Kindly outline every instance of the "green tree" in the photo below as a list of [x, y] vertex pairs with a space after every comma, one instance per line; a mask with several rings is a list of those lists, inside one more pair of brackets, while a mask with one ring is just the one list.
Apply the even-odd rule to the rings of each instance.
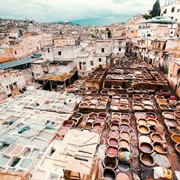
[[111, 30], [108, 30], [108, 38], [111, 38]]
[[144, 13], [143, 18], [147, 20], [151, 18], [151, 15], [145, 14]]
[[154, 3], [153, 8], [151, 12], [150, 13], [152, 17], [159, 16], [160, 16], [160, 5], [159, 0], [156, 0], [155, 5]]
[[93, 34], [90, 35], [92, 36], [90, 37], [95, 38], [95, 35]]

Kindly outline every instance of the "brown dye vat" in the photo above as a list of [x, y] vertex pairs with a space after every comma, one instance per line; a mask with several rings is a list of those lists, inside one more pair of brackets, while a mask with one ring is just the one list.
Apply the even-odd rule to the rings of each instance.
[[109, 137], [116, 138], [117, 140], [120, 136], [120, 132], [118, 131], [112, 131], [109, 133]]
[[108, 145], [114, 147], [118, 147], [118, 140], [115, 138], [110, 137], [108, 140]]
[[98, 132], [100, 132], [104, 129], [101, 127], [101, 123], [94, 123], [93, 126], [93, 131]]
[[160, 109], [169, 109], [169, 106], [167, 105], [160, 105]]
[[147, 122], [149, 125], [156, 125], [158, 123], [157, 120], [153, 119], [148, 119]]
[[135, 115], [136, 119], [146, 119], [146, 114], [142, 112], [136, 112]]
[[152, 140], [158, 142], [164, 141], [163, 140], [163, 139], [161, 135], [157, 133], [152, 133], [151, 136]]
[[180, 135], [171, 135], [171, 139], [176, 143], [180, 143]]
[[138, 119], [137, 122], [137, 124], [142, 125], [146, 125], [147, 123], [146, 119]]
[[129, 176], [125, 173], [118, 173], [116, 176], [116, 180], [130, 180]]
[[66, 134], [68, 131], [68, 130], [69, 129], [65, 128], [62, 127], [58, 132], [59, 135], [61, 135], [59, 136], [63, 138]]
[[149, 154], [143, 153], [141, 153], [140, 156], [140, 160], [144, 165], [149, 166], [154, 166], [155, 164], [153, 157]]
[[85, 99], [84, 98], [83, 103], [89, 103], [91, 101], [89, 99]]
[[101, 117], [97, 117], [96, 120], [96, 122], [100, 123], [105, 121], [105, 118]]
[[168, 153], [166, 148], [163, 148], [163, 144], [159, 142], [154, 142], [153, 144], [154, 150], [158, 153], [163, 154], [167, 154]]
[[120, 104], [118, 108], [120, 109], [118, 110], [127, 110], [128, 108], [128, 106], [126, 105]]
[[116, 169], [118, 165], [118, 161], [117, 158], [113, 158], [108, 156], [106, 156], [103, 161], [103, 166], [106, 168], [111, 168]]
[[117, 157], [118, 153], [118, 152], [117, 148], [109, 146], [108, 148], [107, 146], [106, 154], [107, 156], [112, 157]]
[[149, 153], [148, 154], [152, 153], [154, 149], [153, 150], [153, 146], [149, 143], [145, 142], [141, 142], [139, 145], [140, 150], [145, 153]]
[[87, 116], [92, 117], [94, 117], [92, 118], [97, 117], [98, 114], [96, 113], [91, 113]]
[[[132, 99], [138, 99], [142, 98], [142, 96], [138, 94], [134, 94], [132, 97], [134, 98]], [[137, 91], [136, 89], [135, 91]]]
[[121, 139], [119, 142], [119, 144], [120, 148], [124, 148], [129, 149], [129, 142], [127, 140]]
[[131, 135], [127, 132], [122, 132], [120, 135], [121, 140], [122, 139], [126, 139], [124, 140], [130, 141]]
[[180, 134], [180, 129], [177, 129], [177, 127], [174, 127], [168, 126], [168, 131], [172, 134]]
[[148, 127], [144, 125], [139, 125], [138, 127], [138, 131], [142, 134], [149, 134], [150, 131]]
[[110, 128], [112, 131], [116, 131], [120, 129], [119, 124], [114, 124], [116, 123], [112, 124]]
[[180, 111], [175, 111], [174, 114], [177, 118], [180, 118]]
[[157, 102], [159, 104], [167, 105], [168, 104], [166, 100], [162, 99], [158, 99]]
[[107, 180], [115, 180], [115, 174], [114, 170], [107, 168], [105, 168], [103, 174], [104, 179]]
[[180, 143], [177, 143], [175, 146], [176, 151], [179, 153], [180, 153]]
[[86, 103], [81, 103], [79, 106], [82, 108], [87, 108], [88, 106], [88, 104]]
[[120, 121], [124, 124], [128, 124], [129, 126], [130, 122], [128, 119], [123, 119]]
[[124, 132], [130, 132], [131, 130], [130, 126], [126, 124], [121, 124], [120, 126], [120, 130], [122, 130]]
[[92, 123], [88, 122], [86, 122], [85, 129], [90, 130], [88, 129], [92, 129]]

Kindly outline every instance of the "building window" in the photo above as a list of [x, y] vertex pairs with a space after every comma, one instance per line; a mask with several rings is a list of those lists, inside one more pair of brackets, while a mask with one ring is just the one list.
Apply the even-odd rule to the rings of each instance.
[[132, 31], [131, 31], [132, 33], [134, 32]]
[[119, 51], [121, 51], [121, 48], [119, 48]]
[[84, 75], [84, 73], [81, 74]]
[[172, 7], [171, 12], [174, 12], [175, 11], [175, 7]]
[[17, 51], [14, 51], [15, 54], [17, 54]]
[[81, 71], [82, 67], [82, 62], [79, 62], [79, 68]]
[[177, 12], [180, 12], [180, 9], [178, 9]]
[[58, 51], [58, 55], [61, 55], [61, 51]]
[[165, 9], [164, 12], [165, 15], [167, 13], [167, 9]]
[[91, 66], [94, 66], [94, 61], [90, 61]]
[[48, 47], [48, 53], [50, 53], [50, 49]]
[[99, 58], [99, 62], [102, 62], [102, 60], [103, 59]]
[[171, 31], [171, 34], [173, 34], [173, 31]]
[[101, 52], [104, 52], [104, 48], [103, 49], [102, 47]]

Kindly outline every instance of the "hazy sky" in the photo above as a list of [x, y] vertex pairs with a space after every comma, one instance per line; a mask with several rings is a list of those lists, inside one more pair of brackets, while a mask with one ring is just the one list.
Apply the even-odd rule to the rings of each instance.
[[[23, 19], [28, 18], [40, 22], [60, 21], [65, 20], [77, 22], [81, 24], [87, 24], [92, 25], [94, 21], [94, 23], [104, 24], [105, 23], [123, 22], [127, 20], [134, 14], [140, 14], [140, 13], [144, 14], [148, 9], [152, 9], [152, 7], [156, 0], [0, 0], [0, 18]], [[164, 0], [161, 0], [161, 5], [163, 5]]]

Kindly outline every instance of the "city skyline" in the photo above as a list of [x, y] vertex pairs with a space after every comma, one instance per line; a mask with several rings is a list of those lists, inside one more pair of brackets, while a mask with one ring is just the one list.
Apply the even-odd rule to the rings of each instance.
[[[132, 14], [145, 14], [148, 10], [152, 9], [152, 7], [156, 0], [146, 0], [145, 3], [141, 0], [101, 0], [95, 1], [85, 0], [87, 1], [81, 0], [67, 0], [69, 1], [61, 0], [55, 0], [51, 1], [43, 0], [13, 0], [15, 1], [10, 0], [4, 1], [5, 0], [0, 0], [1, 5], [0, 8], [0, 18], [22, 20], [26, 18], [34, 20], [38, 22], [56, 22], [65, 20], [77, 23], [81, 25], [101, 25], [110, 24], [118, 22], [124, 22], [131, 18]], [[162, 6], [165, 0], [160, 0]]]

